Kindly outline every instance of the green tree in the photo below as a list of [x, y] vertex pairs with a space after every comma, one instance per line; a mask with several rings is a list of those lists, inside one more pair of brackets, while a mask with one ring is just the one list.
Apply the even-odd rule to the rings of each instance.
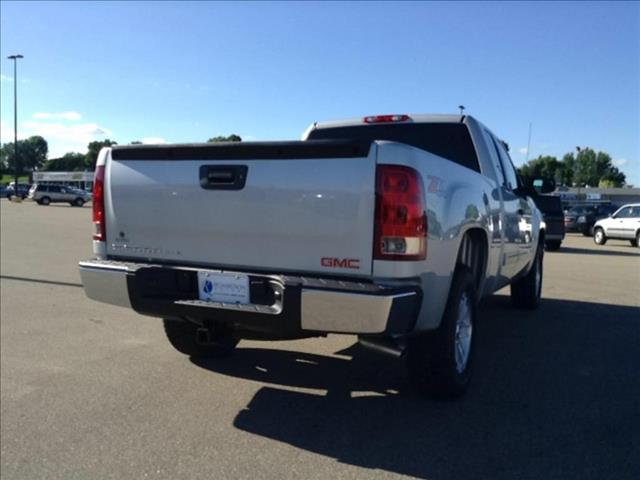
[[[48, 145], [45, 139], [41, 136], [32, 136], [26, 139], [18, 141], [18, 168], [20, 175], [27, 170], [32, 170], [40, 167], [46, 162], [48, 150]], [[15, 155], [14, 143], [10, 142], [3, 145], [0, 151], [0, 156], [1, 160], [12, 173], [16, 166]]]
[[84, 171], [87, 167], [85, 162], [86, 158], [85, 154], [74, 152], [69, 152], [62, 157], [49, 160], [44, 165], [43, 170], [50, 171]]
[[623, 185], [626, 179], [625, 175], [614, 166], [610, 155], [603, 151], [596, 152], [590, 148], [586, 148], [578, 151], [575, 158], [574, 177], [574, 183], [579, 186], [588, 186], [595, 187], [604, 179], [618, 187]]
[[556, 183], [568, 186], [589, 186], [594, 187], [600, 185], [601, 181], [606, 180], [606, 184], [619, 187], [625, 184], [626, 176], [613, 165], [610, 155], [603, 151], [595, 152], [592, 148], [579, 149], [576, 154], [571, 152], [564, 155], [561, 161], [549, 156], [541, 156], [528, 162], [519, 169], [521, 175], [525, 178], [547, 177], [555, 179]]
[[573, 153], [568, 153], [563, 156], [561, 162], [563, 166], [561, 181], [560, 184], [567, 186], [572, 186], [574, 183], [574, 179], [575, 167], [576, 161]]
[[1, 149], [0, 147], [0, 174], [2, 174], [8, 171], [8, 167], [7, 158], [8, 156], [3, 146]]
[[240, 136], [235, 134], [232, 134], [228, 136], [218, 136], [211, 138], [207, 140], [207, 143], [234, 142], [241, 142], [242, 140]]
[[612, 166], [610, 170], [601, 177], [599, 184], [604, 181], [609, 186], [602, 188], [621, 187], [626, 183], [626, 175], [622, 172], [616, 167]]
[[557, 182], [561, 178], [563, 167], [556, 157], [550, 156], [539, 156], [521, 167], [519, 170], [520, 175], [525, 179], [530, 179], [543, 177], [554, 178]]
[[87, 168], [91, 170], [95, 169], [97, 158], [100, 151], [103, 147], [109, 147], [118, 143], [109, 139], [106, 139], [102, 141], [94, 141], [89, 143], [87, 147], [88, 151], [85, 156], [85, 164]]

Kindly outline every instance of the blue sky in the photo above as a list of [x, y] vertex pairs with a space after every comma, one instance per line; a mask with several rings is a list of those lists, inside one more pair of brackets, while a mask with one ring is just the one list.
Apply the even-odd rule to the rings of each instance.
[[13, 67], [6, 55], [19, 52], [26, 57], [19, 62], [19, 136], [42, 134], [49, 142], [52, 157], [70, 150], [82, 151], [90, 140], [109, 137], [123, 144], [135, 140], [178, 142], [203, 141], [214, 135], [236, 133], [249, 140], [296, 139], [312, 121], [384, 113], [456, 112], [459, 103], [510, 143], [515, 164], [525, 161], [529, 122], [533, 124], [530, 158], [543, 154], [559, 156], [582, 145], [609, 152], [631, 182], [640, 185], [640, 6], [637, 2], [623, 3], [383, 3], [219, 3], [17, 2], [3, 1], [0, 5], [1, 100], [2, 142], [13, 140]]

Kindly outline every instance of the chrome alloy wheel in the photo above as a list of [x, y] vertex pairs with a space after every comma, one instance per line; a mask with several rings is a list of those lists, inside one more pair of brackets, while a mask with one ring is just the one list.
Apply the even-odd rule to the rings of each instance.
[[471, 343], [473, 327], [472, 322], [472, 310], [469, 296], [464, 292], [459, 301], [455, 335], [455, 358], [457, 373], [463, 373], [468, 363], [471, 347]]

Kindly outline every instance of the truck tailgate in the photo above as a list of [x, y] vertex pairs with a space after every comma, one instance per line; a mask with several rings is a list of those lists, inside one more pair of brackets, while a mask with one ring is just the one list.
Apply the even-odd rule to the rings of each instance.
[[147, 147], [115, 147], [106, 168], [106, 207], [107, 255], [111, 258], [124, 258], [228, 268], [300, 272], [311, 272], [365, 276], [372, 273], [372, 250], [375, 197], [376, 146], [342, 141], [322, 141]]

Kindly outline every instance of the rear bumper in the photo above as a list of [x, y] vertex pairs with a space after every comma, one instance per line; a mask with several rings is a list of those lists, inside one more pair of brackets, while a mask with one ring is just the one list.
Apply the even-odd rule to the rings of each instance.
[[96, 260], [79, 263], [82, 282], [87, 296], [96, 301], [131, 308], [141, 314], [165, 318], [181, 318], [205, 325], [222, 323], [242, 338], [298, 338], [328, 333], [346, 333], [368, 335], [399, 335], [409, 333], [413, 330], [423, 295], [417, 285], [391, 287], [355, 280], [334, 280], [297, 276], [247, 273], [250, 279], [251, 304], [243, 305], [202, 301], [198, 299], [197, 268]]

